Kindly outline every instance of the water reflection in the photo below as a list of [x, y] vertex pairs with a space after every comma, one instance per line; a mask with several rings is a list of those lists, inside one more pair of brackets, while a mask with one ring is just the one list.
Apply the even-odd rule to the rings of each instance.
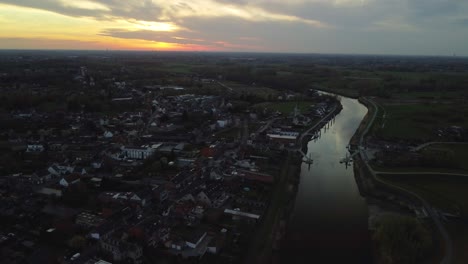
[[299, 186], [292, 218], [289, 224], [285, 240], [282, 244], [281, 255], [282, 263], [370, 263], [370, 255], [369, 236], [367, 228], [367, 206], [365, 201], [360, 195], [356, 184], [352, 167], [347, 167], [339, 161], [346, 156], [348, 143], [368, 110], [356, 100], [342, 97], [343, 110], [328, 127], [322, 129], [320, 137], [308, 143], [308, 153], [314, 161], [312, 165], [303, 164], [301, 170], [301, 181]]

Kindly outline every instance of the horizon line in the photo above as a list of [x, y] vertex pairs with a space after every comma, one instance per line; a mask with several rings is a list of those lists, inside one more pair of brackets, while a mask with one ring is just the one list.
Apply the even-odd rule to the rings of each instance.
[[227, 54], [231, 53], [236, 54], [267, 54], [290, 55], [311, 55], [334, 56], [363, 56], [396, 57], [429, 57], [460, 58], [468, 58], [468, 55], [445, 55], [409, 54], [405, 54], [391, 53], [387, 54], [381, 53], [332, 53], [324, 52], [326, 53], [316, 52], [297, 52], [291, 51], [287, 52], [279, 51], [226, 51], [204, 50], [156, 50], [134, 49], [8, 49], [0, 48], [0, 52], [25, 52], [23, 51], [30, 52], [127, 52], [150, 53], [201, 53], [210, 54], [223, 53]]

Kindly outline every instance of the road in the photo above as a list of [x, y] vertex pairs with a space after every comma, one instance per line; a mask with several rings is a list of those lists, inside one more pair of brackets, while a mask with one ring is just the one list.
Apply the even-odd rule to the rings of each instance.
[[227, 89], [231, 92], [234, 92], [234, 90], [230, 87], [220, 82], [217, 82], [218, 84]]
[[443, 144], [464, 145], [468, 145], [468, 142], [427, 142], [411, 149], [411, 151], [418, 151], [422, 149], [431, 145], [438, 144]]
[[267, 123], [263, 126], [259, 128], [256, 132], [257, 135], [263, 132], [270, 127], [273, 123], [274, 122], [277, 120], [281, 119], [284, 117], [279, 117], [277, 118], [273, 118], [267, 121]]
[[377, 177], [377, 174], [385, 173], [386, 174], [411, 174], [415, 172], [400, 172], [396, 173], [382, 172], [375, 171], [368, 163], [367, 153], [362, 146], [364, 145], [364, 137], [369, 131], [377, 116], [378, 112], [378, 107], [373, 101], [363, 97], [363, 100], [367, 101], [373, 106], [375, 110], [371, 119], [363, 133], [361, 134], [359, 144], [359, 151], [363, 161], [375, 181], [392, 189], [396, 190], [400, 192], [406, 193], [415, 198], [421, 203], [437, 227], [440, 234], [443, 239], [445, 246], [445, 254], [443, 258], [440, 263], [443, 264], [448, 264], [452, 263], [453, 259], [453, 243], [447, 231], [444, 226], [441, 222], [438, 215], [434, 210], [431, 205], [420, 196], [413, 192], [396, 185], [386, 182]]
[[434, 171], [428, 172], [398, 172], [380, 171], [375, 171], [376, 174], [382, 174], [401, 175], [441, 175], [463, 177], [468, 177], [468, 174], [451, 173], [441, 172], [432, 172]]

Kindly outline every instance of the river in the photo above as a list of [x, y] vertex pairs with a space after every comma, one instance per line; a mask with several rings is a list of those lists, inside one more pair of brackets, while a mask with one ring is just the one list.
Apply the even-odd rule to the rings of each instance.
[[354, 99], [341, 97], [342, 110], [327, 127], [322, 128], [320, 137], [308, 143], [308, 150], [307, 155], [313, 159], [313, 165], [302, 164], [300, 180], [295, 205], [280, 252], [281, 263], [357, 263], [362, 264], [371, 263], [371, 251], [370, 238], [367, 226], [368, 217], [367, 204], [364, 198], [360, 195], [354, 175], [352, 163], [348, 168], [339, 162], [347, 153], [347, 145], [367, 112], [367, 108]]

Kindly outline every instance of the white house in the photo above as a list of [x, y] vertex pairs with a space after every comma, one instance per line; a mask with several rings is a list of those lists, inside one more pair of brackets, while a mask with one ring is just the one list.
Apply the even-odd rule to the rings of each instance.
[[57, 176], [63, 175], [69, 173], [70, 173], [73, 171], [73, 167], [67, 166], [63, 166], [56, 164], [54, 164], [47, 169], [50, 174]]
[[35, 144], [31, 144], [27, 145], [26, 153], [27, 152], [34, 152], [38, 153], [39, 152], [43, 152], [45, 148], [44, 147], [43, 145]]
[[69, 187], [69, 186], [77, 183], [80, 182], [80, 176], [76, 174], [72, 174], [62, 178], [59, 182], [60, 185], [64, 187]]
[[123, 151], [126, 157], [132, 159], [146, 159], [152, 155], [155, 151], [156, 150], [150, 147], [132, 147], [130, 148], [124, 147], [122, 151]]
[[219, 120], [218, 119], [217, 124], [219, 128], [224, 128], [230, 124], [231, 123], [229, 119], [228, 121], [227, 119], [225, 120]]
[[112, 138], [113, 137], [113, 133], [110, 131], [106, 131], [103, 136], [105, 137], [103, 138]]

